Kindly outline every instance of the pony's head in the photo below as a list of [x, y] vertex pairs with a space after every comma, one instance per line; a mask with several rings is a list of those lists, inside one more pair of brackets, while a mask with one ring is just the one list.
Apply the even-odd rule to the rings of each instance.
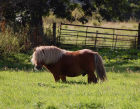
[[41, 62], [43, 62], [40, 57], [41, 57], [38, 51], [37, 52], [35, 47], [34, 52], [35, 53], [33, 53], [31, 61], [34, 66], [34, 69], [37, 70], [41, 70], [43, 66], [43, 63]]
[[55, 64], [58, 60], [59, 62], [59, 60], [66, 51], [62, 49], [58, 48], [54, 46], [38, 46], [40, 47], [36, 47], [34, 50], [31, 61], [32, 63], [35, 67], [35, 69], [41, 70], [40, 69], [44, 66], [42, 65], [46, 65]]

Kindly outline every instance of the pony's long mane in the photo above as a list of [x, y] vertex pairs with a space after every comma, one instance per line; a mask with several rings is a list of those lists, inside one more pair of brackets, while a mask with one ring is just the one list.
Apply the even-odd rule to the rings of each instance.
[[48, 64], [52, 64], [58, 62], [56, 61], [60, 61], [59, 60], [63, 55], [64, 53], [65, 55], [66, 50], [61, 49], [54, 46], [38, 46], [40, 47], [36, 47], [32, 56], [31, 62], [34, 64], [44, 62], [42, 63]]

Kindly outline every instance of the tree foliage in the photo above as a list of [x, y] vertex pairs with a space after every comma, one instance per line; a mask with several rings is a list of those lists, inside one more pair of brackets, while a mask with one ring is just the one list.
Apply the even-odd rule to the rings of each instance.
[[70, 21], [74, 21], [76, 19], [75, 18], [72, 14], [73, 10], [78, 7], [79, 8], [83, 11], [84, 15], [77, 19], [82, 23], [86, 23], [88, 20], [86, 16], [90, 16], [94, 15], [93, 12], [101, 15], [103, 19], [107, 20], [108, 21], [125, 21], [130, 19], [131, 18], [138, 20], [140, 19], [140, 1], [138, 0], [0, 0], [0, 18], [6, 20], [6, 23], [12, 27], [16, 24], [20, 23], [23, 27], [29, 26], [30, 40], [35, 43], [35, 39], [34, 37], [35, 35], [40, 38], [41, 38], [40, 42], [42, 42], [43, 38], [43, 25], [42, 16], [46, 16], [50, 14], [51, 11], [57, 17], [61, 18], [65, 18]]
[[91, 13], [93, 12], [97, 12], [101, 15], [104, 20], [111, 21], [126, 21], [130, 19], [131, 18], [135, 18], [133, 19], [139, 20], [140, 18], [140, 1], [138, 0], [80, 0], [82, 3], [82, 7], [85, 13], [85, 15], [92, 15]]
[[93, 15], [92, 12], [97, 12], [101, 15], [103, 19], [110, 21], [116, 21], [121, 20], [119, 21], [129, 20], [130, 18], [134, 18], [139, 20], [140, 16], [140, 1], [138, 0], [1, 0], [0, 3], [0, 8], [1, 16], [3, 16], [7, 21], [11, 22], [19, 21], [17, 20], [22, 21], [23, 25], [25, 25], [25, 23], [29, 23], [33, 25], [37, 25], [39, 23], [34, 21], [36, 17], [37, 19], [37, 16], [39, 21], [39, 16], [44, 16], [49, 15], [50, 11], [53, 12], [54, 15], [56, 15], [56, 17], [65, 18], [71, 21], [73, 21], [76, 19], [72, 16], [72, 12], [79, 4], [84, 13], [84, 15], [83, 17], [82, 15], [83, 21], [85, 16], [89, 16]]

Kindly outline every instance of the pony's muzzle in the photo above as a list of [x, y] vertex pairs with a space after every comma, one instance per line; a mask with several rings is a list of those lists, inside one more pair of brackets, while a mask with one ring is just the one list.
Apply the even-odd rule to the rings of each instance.
[[37, 70], [41, 70], [42, 68], [42, 66], [35, 66], [34, 69]]

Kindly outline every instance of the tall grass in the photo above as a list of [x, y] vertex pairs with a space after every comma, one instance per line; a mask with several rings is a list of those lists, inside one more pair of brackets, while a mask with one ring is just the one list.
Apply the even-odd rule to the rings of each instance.
[[19, 39], [9, 30], [5, 31], [4, 33], [0, 33], [0, 51], [3, 51], [5, 53], [18, 52], [20, 49]]
[[20, 29], [20, 31], [16, 32], [14, 32], [12, 28], [6, 28], [6, 30], [2, 32], [0, 32], [0, 52], [3, 53], [7, 54], [16, 53], [21, 51], [25, 51], [29, 49], [31, 45], [31, 44], [28, 37], [27, 36], [27, 32], [26, 28], [24, 29]]

